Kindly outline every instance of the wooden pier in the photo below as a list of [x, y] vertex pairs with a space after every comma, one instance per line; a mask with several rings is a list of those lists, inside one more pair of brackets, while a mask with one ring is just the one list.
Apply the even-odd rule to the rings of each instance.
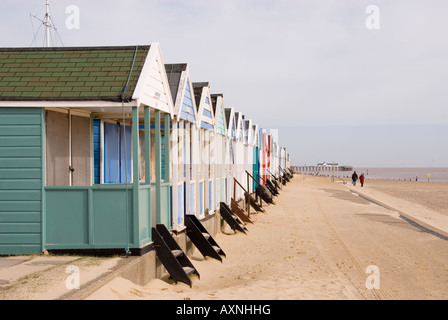
[[294, 173], [298, 173], [313, 174], [321, 172], [346, 171], [352, 171], [354, 167], [345, 165], [339, 165], [336, 163], [331, 164], [323, 163], [325, 164], [320, 164], [313, 166], [292, 166], [293, 171]]

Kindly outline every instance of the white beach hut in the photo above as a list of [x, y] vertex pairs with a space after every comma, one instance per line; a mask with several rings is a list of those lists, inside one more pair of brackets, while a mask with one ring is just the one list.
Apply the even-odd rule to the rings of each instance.
[[211, 94], [213, 110], [215, 117], [215, 155], [215, 160], [214, 164], [215, 168], [215, 195], [214, 208], [219, 208], [219, 202], [226, 202], [227, 189], [226, 168], [225, 166], [226, 162], [227, 128], [227, 122], [226, 118], [223, 98], [223, 94]]
[[236, 138], [236, 134], [235, 113], [234, 108], [225, 108], [226, 121], [227, 127], [226, 139], [225, 158], [225, 174], [227, 181], [227, 188], [226, 203], [229, 204], [231, 203], [231, 196], [233, 196], [233, 188], [234, 184], [233, 181], [234, 173], [234, 169], [236, 165], [236, 144], [235, 142]]
[[171, 140], [172, 194], [172, 219], [173, 229], [179, 231], [185, 227], [184, 220], [186, 214], [195, 214], [195, 196], [196, 182], [193, 175], [192, 156], [197, 153], [198, 144], [193, 142], [197, 136], [199, 121], [189, 67], [187, 63], [180, 63], [178, 64], [165, 64], [166, 71], [174, 104], [174, 113], [175, 117], [172, 121]]
[[196, 171], [197, 183], [196, 192], [198, 200], [197, 209], [200, 218], [204, 216], [207, 212], [213, 211], [213, 202], [214, 194], [213, 189], [214, 166], [212, 165], [214, 162], [214, 138], [215, 122], [212, 105], [210, 91], [210, 86], [208, 82], [194, 82], [193, 85], [199, 120], [199, 138], [195, 140], [199, 145], [197, 154], [198, 158], [195, 165], [197, 169]]

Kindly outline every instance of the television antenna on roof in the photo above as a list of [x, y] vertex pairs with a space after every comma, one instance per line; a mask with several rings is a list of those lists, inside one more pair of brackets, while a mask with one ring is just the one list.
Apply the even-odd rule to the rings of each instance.
[[[62, 45], [63, 45], [62, 41], [57, 31], [57, 29], [52, 19], [51, 20], [49, 5], [49, 0], [46, 0], [46, 11], [45, 15], [43, 19], [40, 18], [35, 15], [30, 14], [30, 18], [33, 17], [41, 22], [45, 27], [45, 45], [46, 47], [50, 47], [50, 43], [51, 37], [50, 30], [53, 29], [58, 37]], [[36, 38], [38, 31], [39, 33], [40, 28], [40, 26], [36, 33], [34, 33], [34, 27], [32, 23], [32, 19], [31, 18], [31, 22], [33, 29], [34, 37], [33, 41], [31, 45], [36, 42]]]

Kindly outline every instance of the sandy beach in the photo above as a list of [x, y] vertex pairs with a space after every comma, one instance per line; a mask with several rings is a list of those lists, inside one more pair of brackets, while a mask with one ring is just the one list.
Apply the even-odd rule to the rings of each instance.
[[[121, 277], [115, 271], [136, 257], [90, 257], [42, 255], [1, 257], [0, 265], [0, 299], [72, 299], [66, 287], [68, 265], [77, 265], [81, 275], [81, 289], [89, 283], [99, 284], [83, 293], [82, 298], [93, 300], [126, 300], [130, 299], [153, 300], [285, 300], [314, 299], [318, 300], [409, 299], [448, 299], [448, 183], [438, 183], [407, 181], [366, 180], [364, 187], [352, 185], [343, 180], [296, 174], [275, 199], [276, 205], [264, 205], [266, 213], [251, 213], [252, 224], [247, 224], [248, 234], [235, 233], [227, 226], [214, 237], [226, 254], [223, 262], [203, 257], [196, 248], [190, 259], [200, 274], [200, 279], [192, 275], [192, 288], [182, 283], [173, 283], [166, 274], [141, 286]], [[378, 288], [369, 288], [368, 281], [373, 281]]]
[[384, 180], [366, 179], [363, 187], [358, 183], [353, 187], [347, 178], [345, 181], [348, 188], [361, 193], [382, 202], [382, 203], [418, 219], [422, 222], [444, 231], [448, 232], [448, 183], [441, 182], [411, 181]]
[[[362, 190], [373, 191], [379, 192], [392, 197], [418, 204], [432, 210], [448, 216], [448, 183], [439, 182], [413, 181], [381, 180], [367, 179]], [[385, 196], [377, 196], [383, 198]], [[358, 187], [360, 187], [358, 182]]]
[[[366, 180], [364, 188], [341, 182], [332, 182], [329, 178], [300, 175], [295, 175], [293, 180], [283, 188], [274, 205], [265, 206], [266, 213], [251, 214], [254, 224], [247, 224], [248, 234], [233, 233], [230, 229], [216, 235], [215, 239], [228, 256], [221, 262], [208, 258], [204, 259], [196, 249], [191, 259], [200, 274], [200, 279], [194, 276], [192, 288], [181, 283], [174, 284], [167, 277], [156, 279], [143, 286], [139, 286], [125, 279], [118, 277], [92, 294], [88, 299], [139, 299], [148, 300], [171, 299], [200, 300], [217, 299], [258, 300], [335, 299], [339, 300], [356, 299], [448, 299], [448, 233], [447, 196], [448, 184], [400, 181], [380, 181]], [[404, 214], [423, 224], [414, 224], [402, 218]], [[379, 288], [369, 288], [367, 281], [373, 281]], [[421, 226], [426, 224], [433, 227], [434, 232]], [[377, 268], [377, 273], [370, 270], [372, 266]]]

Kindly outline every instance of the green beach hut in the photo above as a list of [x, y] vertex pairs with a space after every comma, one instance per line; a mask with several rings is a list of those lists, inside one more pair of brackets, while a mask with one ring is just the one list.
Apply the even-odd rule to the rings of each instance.
[[169, 147], [170, 134], [168, 128], [173, 115], [173, 104], [159, 43], [142, 46], [37, 48], [0, 48], [0, 255], [39, 253], [44, 250], [101, 249], [117, 249], [136, 254], [147, 250], [151, 241], [151, 228], [156, 222], [171, 227], [170, 196]]

